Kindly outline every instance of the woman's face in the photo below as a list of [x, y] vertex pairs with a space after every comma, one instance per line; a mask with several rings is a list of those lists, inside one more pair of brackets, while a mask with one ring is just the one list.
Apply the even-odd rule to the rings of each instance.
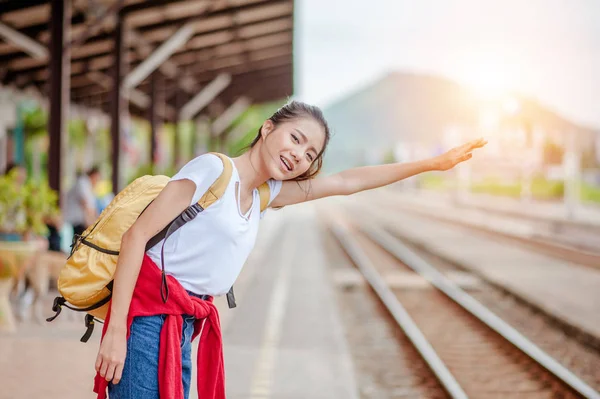
[[296, 178], [306, 172], [323, 148], [325, 137], [325, 130], [317, 121], [310, 117], [303, 117], [281, 123], [276, 127], [269, 119], [262, 125], [263, 145], [263, 155], [268, 169], [272, 178], [278, 180], [288, 180]]

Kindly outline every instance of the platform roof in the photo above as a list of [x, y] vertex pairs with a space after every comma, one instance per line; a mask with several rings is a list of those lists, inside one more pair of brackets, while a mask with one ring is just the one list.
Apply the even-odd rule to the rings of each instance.
[[[231, 76], [231, 83], [217, 98], [225, 107], [244, 94], [254, 103], [279, 99], [293, 94], [293, 41], [294, 5], [292, 0], [72, 0], [70, 41], [71, 45], [70, 86], [72, 102], [107, 110], [112, 86], [111, 72], [114, 62], [114, 43], [112, 33], [119, 12], [124, 22], [125, 58], [125, 75], [133, 71], [162, 45], [179, 32], [186, 37], [160, 67], [164, 97], [171, 111], [190, 100], [196, 93], [219, 75], [225, 73]], [[5, 0], [0, 2], [0, 29], [14, 31], [21, 35], [0, 41], [0, 79], [4, 85], [13, 84], [22, 89], [33, 84], [43, 94], [47, 93], [49, 76], [48, 59], [48, 48], [50, 37], [50, 0]], [[134, 86], [138, 98], [150, 95], [149, 75]], [[139, 101], [131, 101], [130, 112], [144, 115]]]

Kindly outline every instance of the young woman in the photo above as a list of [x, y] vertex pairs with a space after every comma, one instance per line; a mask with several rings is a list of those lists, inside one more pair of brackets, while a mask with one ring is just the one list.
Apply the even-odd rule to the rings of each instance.
[[[434, 158], [416, 162], [354, 168], [332, 176], [315, 178], [322, 165], [323, 154], [330, 138], [329, 128], [320, 110], [316, 107], [294, 101], [284, 106], [263, 123], [249, 150], [239, 157], [231, 159], [233, 171], [229, 185], [221, 198], [167, 239], [163, 255], [171, 280], [182, 295], [169, 300], [182, 304], [181, 309], [192, 309], [189, 305], [190, 298], [197, 302], [227, 293], [235, 281], [255, 242], [261, 217], [258, 187], [267, 181], [270, 189], [269, 207], [281, 207], [335, 195], [347, 195], [383, 186], [426, 171], [447, 170], [470, 158], [473, 150], [487, 144], [481, 139], [470, 142]], [[167, 395], [164, 386], [179, 386], [184, 397], [188, 397], [191, 372], [191, 336], [198, 327], [194, 316], [179, 310], [176, 344], [180, 343], [181, 363], [175, 358], [177, 374], [164, 377], [162, 352], [172, 350], [159, 345], [166, 317], [159, 308], [150, 316], [147, 310], [129, 320], [134, 292], [145, 283], [140, 280], [156, 278], [161, 260], [161, 242], [145, 253], [146, 243], [191, 204], [196, 203], [223, 170], [223, 162], [213, 154], [205, 154], [192, 160], [179, 171], [123, 237], [115, 275], [111, 310], [96, 362], [97, 380], [107, 381], [110, 398], [163, 398]], [[202, 381], [201, 372], [216, 373], [209, 366], [199, 370], [199, 383], [204, 385], [204, 398], [224, 398], [224, 375], [208, 378], [211, 382]], [[214, 367], [222, 368], [222, 359], [213, 363]], [[178, 397], [168, 391], [169, 397]]]

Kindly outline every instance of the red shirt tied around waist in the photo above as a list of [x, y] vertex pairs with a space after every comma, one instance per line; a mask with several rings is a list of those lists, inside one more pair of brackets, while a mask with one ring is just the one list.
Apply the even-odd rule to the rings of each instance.
[[[218, 311], [211, 299], [207, 301], [189, 295], [173, 276], [167, 276], [169, 295], [166, 304], [162, 301], [160, 293], [161, 281], [161, 271], [149, 257], [145, 255], [131, 301], [127, 322], [128, 329], [127, 336], [134, 317], [141, 316], [167, 315], [161, 330], [158, 377], [160, 398], [165, 399], [178, 399], [183, 397], [181, 354], [180, 344], [182, 333], [182, 315], [192, 315], [196, 318], [192, 340], [202, 331], [197, 357], [198, 397], [204, 399], [225, 399], [225, 383], [222, 341]], [[99, 399], [105, 399], [108, 382], [97, 372], [94, 383], [94, 391]], [[110, 322], [110, 308], [102, 332], [103, 338]], [[203, 330], [202, 321], [206, 319]]]

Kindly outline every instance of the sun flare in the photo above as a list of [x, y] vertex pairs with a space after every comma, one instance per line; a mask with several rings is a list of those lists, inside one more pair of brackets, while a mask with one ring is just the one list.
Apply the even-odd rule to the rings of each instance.
[[504, 96], [514, 89], [515, 77], [512, 66], [505, 61], [488, 57], [483, 59], [466, 63], [463, 74], [462, 79], [478, 96], [484, 99], [496, 99]]

